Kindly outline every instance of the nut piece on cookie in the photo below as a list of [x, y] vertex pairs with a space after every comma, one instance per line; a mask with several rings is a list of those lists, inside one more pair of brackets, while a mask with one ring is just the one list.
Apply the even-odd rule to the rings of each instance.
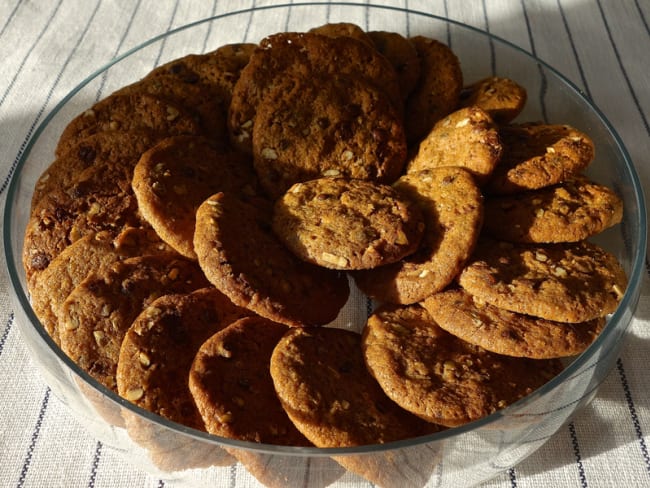
[[340, 178], [320, 178], [293, 185], [275, 204], [272, 224], [276, 234], [300, 259], [328, 268], [343, 270], [366, 269], [395, 262], [412, 253], [417, 249], [424, 231], [424, 225], [420, 209], [389, 186], [376, 184], [361, 180], [351, 180]]
[[523, 109], [527, 100], [527, 93], [524, 87], [523, 87], [510, 78], [500, 77], [488, 77], [477, 81], [463, 88], [460, 95], [460, 107], [474, 106], [478, 106], [489, 114], [496, 123], [501, 124], [509, 123], [517, 117]]

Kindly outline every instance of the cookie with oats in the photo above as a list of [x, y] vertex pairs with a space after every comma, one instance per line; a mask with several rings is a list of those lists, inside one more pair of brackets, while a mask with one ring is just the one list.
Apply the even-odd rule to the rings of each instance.
[[369, 31], [367, 34], [378, 51], [387, 58], [394, 68], [396, 73], [403, 101], [406, 100], [417, 84], [420, 76], [420, 61], [419, 56], [414, 46], [407, 38], [396, 32], [382, 31]]
[[419, 249], [396, 263], [369, 270], [353, 271], [355, 282], [363, 292], [379, 301], [404, 304], [415, 303], [444, 288], [453, 281], [469, 258], [479, 237], [483, 219], [483, 202], [481, 193], [472, 176], [467, 170], [457, 167], [442, 167], [405, 174], [393, 185], [394, 189], [421, 207], [425, 224], [425, 230]]
[[372, 268], [398, 261], [416, 250], [424, 230], [424, 225], [419, 207], [403, 197], [389, 186], [377, 184], [361, 180], [351, 180], [340, 178], [321, 178], [294, 185], [275, 203], [272, 224], [276, 234], [294, 254], [305, 261], [328, 268], [344, 270]]
[[209, 280], [235, 303], [271, 320], [292, 326], [321, 325], [333, 321], [346, 302], [349, 294], [349, 284], [344, 274], [307, 263], [294, 256], [275, 235], [271, 227], [272, 203], [265, 201], [246, 201], [230, 193], [220, 192], [208, 198], [197, 210], [194, 244], [199, 264]]
[[322, 327], [318, 328], [293, 328], [286, 333], [275, 348], [271, 357], [270, 371], [277, 394], [288, 416], [302, 433], [319, 448], [343, 447], [385, 443], [427, 434], [440, 430], [437, 426], [423, 421], [403, 410], [387, 397], [366, 368], [361, 349], [361, 336], [349, 330]]
[[307, 446], [312, 445], [296, 428], [287, 416], [275, 392], [269, 369], [271, 355], [276, 345], [290, 327], [261, 317], [247, 317], [236, 321], [207, 339], [197, 352], [189, 374], [189, 388], [208, 432], [229, 438], [253, 442], [282, 445]]
[[451, 49], [442, 42], [423, 36], [416, 36], [409, 39], [414, 46], [420, 59], [420, 76], [419, 81], [407, 100], [405, 113], [409, 114], [405, 120], [408, 143], [415, 143], [424, 138], [438, 121], [456, 109], [463, 84], [463, 76], [459, 60]]
[[134, 170], [132, 185], [142, 216], [156, 231], [162, 240], [181, 254], [196, 260], [193, 242], [197, 207], [209, 196], [219, 191], [224, 191], [254, 195], [260, 192], [257, 186], [251, 161], [240, 154], [222, 148], [208, 138], [197, 136], [174, 136], [161, 141], [142, 155]]
[[526, 243], [544, 243], [575, 242], [586, 239], [622, 221], [623, 205], [621, 198], [611, 189], [603, 185], [590, 181], [584, 177], [572, 178], [561, 184], [536, 190], [532, 190], [512, 195], [494, 196], [485, 200], [485, 231], [495, 238], [507, 241]]
[[491, 194], [512, 194], [527, 190], [537, 189], [560, 183], [580, 173], [590, 164], [594, 156], [594, 143], [585, 133], [567, 125], [536, 123], [506, 125], [500, 128], [499, 133], [503, 147], [503, 154], [484, 190]]
[[541, 386], [562, 371], [562, 363], [557, 359], [537, 360], [504, 356], [492, 353], [462, 340], [442, 329], [420, 305], [400, 306], [381, 306], [369, 318], [363, 333], [363, 353], [368, 369], [388, 396], [403, 408], [428, 421], [449, 427], [455, 427], [484, 417], [522, 398]]
[[319, 72], [325, 75], [336, 75], [360, 77], [385, 92], [389, 99], [399, 111], [402, 105], [400, 91], [396, 75], [390, 62], [375, 49], [365, 43], [349, 37], [330, 37], [313, 33], [290, 33], [273, 34], [262, 40], [259, 47], [252, 55], [248, 64], [243, 70], [234, 88], [228, 118], [228, 125], [231, 141], [236, 148], [249, 153], [252, 151], [252, 134], [257, 109], [267, 92], [281, 80], [295, 76], [303, 79]]
[[433, 295], [425, 299], [422, 304], [439, 326], [460, 339], [498, 354], [539, 359], [560, 358], [579, 354], [591, 344], [601, 332], [606, 322], [604, 316], [586, 322], [574, 324], [557, 322], [508, 311], [481, 301], [461, 289], [451, 289]]
[[116, 374], [121, 344], [126, 333], [136, 317], [153, 301], [162, 295], [176, 293], [187, 293], [210, 285], [197, 264], [174, 253], [133, 257], [123, 260], [97, 273], [91, 273], [69, 294], [61, 308], [60, 338], [62, 350], [84, 370], [106, 387], [117, 391]]
[[315, 72], [302, 78], [288, 76], [279, 81], [258, 106], [253, 131], [253, 151], [254, 165], [262, 187], [274, 198], [280, 197], [292, 184], [324, 176], [339, 176], [391, 184], [401, 173], [406, 159], [406, 141], [401, 117], [383, 91], [366, 82], [363, 78], [338, 75], [321, 75]]
[[502, 148], [497, 129], [490, 116], [483, 110], [475, 106], [471, 106], [453, 112], [436, 123], [432, 129], [420, 143], [415, 154], [408, 163], [407, 173], [443, 166], [458, 166], [463, 167], [470, 171], [480, 186], [488, 179], [501, 157]]
[[308, 33], [314, 33], [330, 37], [351, 37], [367, 44], [370, 46], [375, 47], [374, 43], [366, 32], [361, 27], [356, 24], [348, 22], [336, 22], [334, 23], [328, 23], [309, 29]]
[[458, 277], [460, 286], [478, 299], [503, 309], [559, 322], [580, 323], [604, 316], [614, 311], [623, 295], [627, 282], [625, 272], [615, 256], [596, 245], [588, 242], [537, 245], [515, 244], [483, 238], [472, 257]]
[[481, 79], [463, 88], [460, 95], [460, 107], [474, 106], [478, 106], [490, 115], [495, 122], [499, 124], [507, 124], [517, 117], [523, 109], [527, 100], [527, 92], [525, 88], [510, 78], [493, 76]]

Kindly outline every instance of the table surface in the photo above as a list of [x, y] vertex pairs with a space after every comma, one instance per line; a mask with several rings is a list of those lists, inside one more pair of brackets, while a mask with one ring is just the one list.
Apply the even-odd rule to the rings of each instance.
[[[272, 1], [114, 0], [55, 0], [47, 1], [5, 0], [0, 3], [0, 196], [4, 205], [8, 180], [28, 141], [49, 111], [84, 77], [116, 55], [164, 31], [225, 11], [281, 2]], [[650, 3], [646, 0], [408, 0], [386, 0], [379, 3], [428, 12], [466, 23], [507, 39], [551, 64], [582, 89], [606, 115], [625, 143], [645, 188], [650, 184], [648, 157], [650, 153]], [[0, 485], [8, 487], [176, 487], [173, 481], [162, 481], [125, 463], [120, 454], [93, 438], [66, 414], [66, 408], [43, 382], [28, 355], [14, 320], [7, 273], [2, 267], [0, 279]], [[613, 369], [593, 403], [559, 431], [534, 455], [483, 486], [488, 487], [514, 487], [537, 486], [570, 487], [650, 486], [650, 376], [646, 361], [650, 348], [650, 288], [646, 274], [639, 305], [625, 345]], [[259, 486], [235, 467], [226, 487]], [[347, 486], [369, 486], [360, 479]], [[327, 19], [314, 19], [315, 26]]]

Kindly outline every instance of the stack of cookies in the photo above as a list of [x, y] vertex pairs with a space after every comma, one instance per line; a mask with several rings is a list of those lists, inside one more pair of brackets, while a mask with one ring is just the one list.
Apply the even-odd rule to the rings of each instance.
[[[365, 32], [354, 24], [326, 24], [304, 33], [277, 33], [254, 44], [227, 45], [207, 54], [189, 55], [160, 66], [139, 81], [106, 97], [72, 120], [61, 135], [54, 160], [36, 184], [22, 258], [35, 311], [56, 344], [95, 379], [133, 403], [173, 421], [221, 436], [266, 444], [336, 447], [383, 443], [423, 435], [479, 419], [524, 397], [563, 370], [561, 359], [579, 354], [595, 339], [625, 292], [626, 277], [616, 258], [587, 239], [620, 222], [623, 202], [613, 191], [583, 175], [594, 156], [594, 141], [574, 127], [540, 122], [514, 123], [526, 103], [526, 89], [508, 78], [491, 77], [465, 84], [459, 60], [444, 43], [422, 36], [407, 38], [392, 32]], [[348, 301], [351, 288], [368, 296], [370, 315], [359, 333], [330, 326]], [[154, 453], [162, 446], [142, 435], [142, 426], [132, 418], [123, 419], [130, 433]], [[256, 457], [233, 449], [232, 454], [261, 478]], [[235, 460], [222, 451], [195, 465], [224, 464]], [[352, 471], [373, 477], [351, 457], [336, 460]]]

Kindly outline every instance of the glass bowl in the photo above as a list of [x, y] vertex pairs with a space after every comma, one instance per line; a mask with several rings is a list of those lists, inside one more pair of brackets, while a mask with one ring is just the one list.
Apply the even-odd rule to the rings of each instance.
[[[184, 481], [193, 486], [213, 486], [216, 479], [225, 479], [233, 453], [261, 483], [270, 486], [325, 486], [338, 481], [342, 486], [356, 478], [340, 466], [355, 466], [354, 471], [382, 486], [470, 486], [489, 479], [526, 458], [591, 401], [616, 360], [639, 297], [646, 237], [646, 212], [639, 180], [622, 142], [604, 116], [579, 89], [551, 67], [517, 47], [488, 33], [436, 16], [395, 7], [346, 4], [297, 3], [235, 11], [197, 22], [154, 38], [108, 63], [105, 67], [92, 74], [59, 103], [35, 132], [16, 168], [8, 192], [4, 215], [3, 237], [7, 266], [13, 287], [15, 317], [25, 341], [51, 389], [87, 429], [103, 443], [123, 453], [126, 460], [163, 479]], [[529, 96], [526, 108], [517, 120], [569, 124], [589, 134], [595, 142], [596, 157], [588, 172], [595, 180], [615, 189], [625, 202], [623, 222], [599, 235], [596, 241], [618, 257], [628, 275], [629, 285], [618, 308], [597, 340], [549, 383], [518, 402], [481, 420], [432, 435], [388, 444], [336, 449], [303, 448], [256, 444], [220, 438], [173, 423], [137, 407], [100, 385], [68, 358], [48, 336], [30, 306], [21, 259], [23, 235], [29, 215], [31, 197], [36, 180], [53, 158], [53, 151], [61, 131], [72, 118], [109, 93], [144, 76], [157, 65], [190, 53], [206, 52], [227, 43], [257, 42], [267, 35], [281, 31], [303, 31], [326, 22], [353, 22], [365, 29], [395, 31], [407, 36], [424, 35], [448, 43], [460, 60], [466, 83], [491, 75], [510, 77], [526, 87]], [[137, 435], [125, 427], [125, 419], [130, 426], [138, 424]], [[347, 314], [365, 321], [365, 307], [361, 315]], [[359, 304], [352, 299], [348, 307]]]

